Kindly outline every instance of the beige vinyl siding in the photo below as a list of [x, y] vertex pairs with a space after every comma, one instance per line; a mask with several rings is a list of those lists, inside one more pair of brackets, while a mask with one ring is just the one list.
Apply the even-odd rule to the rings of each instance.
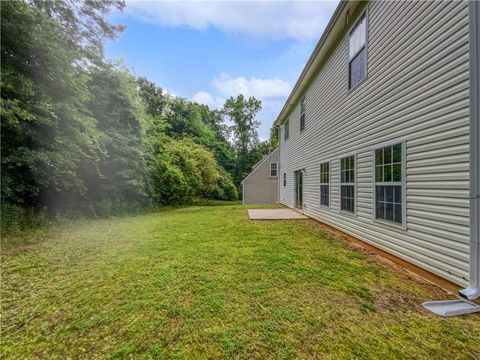
[[[287, 188], [280, 187], [280, 202], [290, 207], [294, 205], [293, 171], [304, 167], [304, 212], [309, 215], [408, 261], [460, 285], [467, 285], [469, 265], [469, 67], [468, 40], [468, 4], [464, 2], [369, 2], [368, 7], [367, 78], [352, 90], [348, 90], [348, 31], [306, 91], [306, 106], [307, 125], [305, 131], [299, 132], [299, 103], [290, 111], [290, 138], [285, 141], [280, 135], [280, 154], [281, 172], [287, 172]], [[404, 229], [373, 220], [373, 149], [385, 143], [405, 142], [406, 150], [406, 222]], [[356, 214], [340, 213], [340, 158], [356, 154]], [[320, 206], [320, 162], [330, 161], [331, 190], [330, 209]]]
[[[266, 158], [262, 160], [254, 170], [243, 180], [243, 204], [273, 204], [278, 202], [278, 184], [283, 175], [280, 171], [278, 149], [276, 149]], [[270, 163], [277, 163], [277, 177], [270, 176]]]

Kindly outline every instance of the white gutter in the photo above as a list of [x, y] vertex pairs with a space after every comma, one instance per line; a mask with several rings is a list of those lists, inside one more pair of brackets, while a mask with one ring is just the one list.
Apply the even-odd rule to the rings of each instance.
[[470, 280], [469, 287], [460, 290], [459, 294], [464, 297], [471, 300], [480, 297], [480, 194], [480, 44], [480, 2], [474, 1], [469, 1], [469, 41], [470, 63]]
[[277, 146], [278, 152], [278, 163], [277, 168], [278, 174], [277, 172], [278, 177], [277, 192], [277, 203], [281, 203], [280, 198], [281, 187], [279, 187], [283, 185], [283, 177], [281, 159], [281, 132], [279, 127], [278, 132], [279, 130], [278, 135], [279, 136], [278, 141], [278, 148]]

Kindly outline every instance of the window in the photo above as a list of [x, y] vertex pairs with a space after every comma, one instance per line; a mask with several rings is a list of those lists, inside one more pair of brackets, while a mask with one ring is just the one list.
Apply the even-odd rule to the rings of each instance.
[[367, 26], [366, 16], [363, 15], [351, 31], [349, 38], [349, 88], [352, 88], [365, 78], [367, 67], [367, 52], [366, 48]]
[[325, 206], [329, 206], [330, 184], [329, 168], [329, 164], [330, 163], [327, 162], [320, 164], [320, 204]]
[[277, 165], [278, 167], [277, 163], [270, 163], [270, 176], [272, 177], [276, 177], [277, 175]]
[[341, 210], [350, 212], [355, 213], [355, 156], [349, 156], [341, 159], [341, 174], [340, 197], [341, 197], [340, 206]]
[[286, 173], [283, 173], [283, 185], [285, 188], [287, 184]]
[[391, 145], [375, 150], [375, 218], [403, 225], [403, 212], [404, 210], [402, 192], [404, 175], [403, 174], [403, 144]]
[[305, 126], [305, 97], [303, 97], [300, 104], [300, 131], [304, 130]]
[[289, 137], [289, 119], [285, 122], [284, 127], [284, 140], [287, 140]]

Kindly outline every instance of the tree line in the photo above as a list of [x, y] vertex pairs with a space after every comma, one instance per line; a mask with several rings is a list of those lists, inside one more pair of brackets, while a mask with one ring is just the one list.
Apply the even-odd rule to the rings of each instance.
[[156, 205], [188, 203], [200, 198], [231, 200], [237, 199], [241, 180], [249, 173], [252, 165], [275, 146], [275, 134], [270, 141], [259, 142], [255, 116], [262, 107], [259, 100], [242, 96], [228, 99], [220, 111], [170, 95], [145, 77], [137, 78], [121, 64], [104, 60], [104, 41], [114, 39], [123, 30], [122, 26], [109, 23], [106, 17], [113, 8], [122, 10], [125, 5], [122, 0], [92, 1], [31, 1], [1, 2], [1, 176], [2, 223], [8, 222], [9, 216], [16, 221], [20, 215], [27, 218], [41, 210], [50, 214], [81, 214], [99, 216], [142, 211]]

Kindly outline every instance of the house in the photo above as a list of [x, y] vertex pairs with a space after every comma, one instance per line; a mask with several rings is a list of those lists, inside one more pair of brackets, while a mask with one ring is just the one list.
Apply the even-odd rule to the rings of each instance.
[[307, 63], [277, 119], [280, 129], [279, 201], [284, 204], [390, 255], [437, 279], [465, 287], [460, 293], [470, 299], [480, 296], [479, 283], [479, 168], [479, 92], [480, 2], [435, 2], [341, 1]]
[[278, 164], [279, 160], [278, 156], [279, 152], [277, 148], [274, 151], [267, 155], [261, 160], [253, 166], [252, 171], [242, 182], [242, 194], [243, 204], [273, 204], [278, 202]]

